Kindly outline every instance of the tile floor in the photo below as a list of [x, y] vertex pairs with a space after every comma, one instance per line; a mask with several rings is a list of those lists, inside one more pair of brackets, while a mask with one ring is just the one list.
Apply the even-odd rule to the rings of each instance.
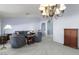
[[[32, 45], [27, 45], [21, 48], [15, 49], [11, 48], [10, 44], [6, 44], [6, 47], [8, 48], [1, 50], [0, 51], [0, 55], [79, 55], [79, 49], [74, 49], [63, 45], [55, 42], [54, 43], [53, 39], [45, 37], [41, 40], [43, 41], [39, 43], [30, 44]], [[1, 44], [0, 47], [1, 49]]]

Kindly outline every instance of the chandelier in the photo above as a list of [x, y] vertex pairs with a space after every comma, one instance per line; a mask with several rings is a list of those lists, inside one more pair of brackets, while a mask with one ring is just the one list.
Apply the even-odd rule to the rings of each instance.
[[63, 4], [42, 4], [41, 6], [40, 4], [39, 10], [40, 10], [42, 15], [45, 17], [49, 17], [60, 16], [64, 13], [64, 11], [66, 8], [67, 7]]

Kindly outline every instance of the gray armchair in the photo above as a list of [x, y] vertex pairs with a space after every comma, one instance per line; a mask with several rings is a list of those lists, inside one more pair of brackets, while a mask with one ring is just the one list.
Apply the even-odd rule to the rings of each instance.
[[36, 42], [40, 42], [42, 39], [42, 32], [38, 32], [36, 36], [35, 37], [34, 41]]
[[19, 48], [25, 45], [26, 45], [26, 40], [25, 36], [13, 34], [10, 39], [11, 47], [14, 48]]

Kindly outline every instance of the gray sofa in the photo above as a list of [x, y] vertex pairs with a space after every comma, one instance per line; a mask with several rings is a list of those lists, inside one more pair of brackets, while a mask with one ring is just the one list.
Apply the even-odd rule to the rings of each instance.
[[[16, 33], [12, 34], [12, 35], [10, 39], [11, 47], [14, 48], [19, 48], [25, 45], [26, 45], [27, 36], [27, 32], [29, 31], [19, 31], [19, 35], [14, 34]], [[37, 33], [34, 38], [34, 42], [41, 42], [42, 38], [42, 32], [37, 32]], [[17, 31], [16, 30], [16, 32], [17, 32]]]

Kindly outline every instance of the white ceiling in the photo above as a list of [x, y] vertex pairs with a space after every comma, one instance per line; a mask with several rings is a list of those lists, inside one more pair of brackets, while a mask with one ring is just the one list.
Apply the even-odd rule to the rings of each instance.
[[[1, 18], [10, 17], [23, 17], [30, 16], [33, 17], [31, 16], [35, 17], [39, 17], [41, 14], [38, 8], [39, 8], [39, 4], [0, 4], [0, 18], [3, 17]], [[79, 11], [79, 4], [67, 4], [66, 7], [67, 5], [67, 9], [65, 11], [64, 16], [70, 16], [78, 13]]]
[[5, 17], [3, 18], [8, 17], [19, 17], [32, 16], [34, 15], [35, 16], [41, 15], [39, 9], [38, 11], [39, 5], [40, 4], [0, 4], [0, 17]]

